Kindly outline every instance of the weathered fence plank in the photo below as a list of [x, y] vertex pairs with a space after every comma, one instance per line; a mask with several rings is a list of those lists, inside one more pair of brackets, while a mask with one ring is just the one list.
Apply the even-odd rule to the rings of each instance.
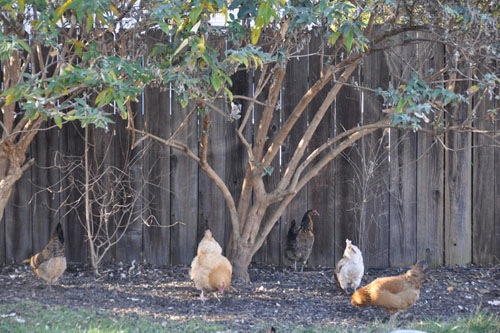
[[[281, 224], [279, 218], [278, 221], [274, 226], [270, 232], [260, 251], [263, 251], [263, 262], [268, 263], [279, 262], [281, 255], [280, 247], [274, 244], [282, 244], [281, 233]], [[272, 168], [272, 172], [265, 177], [264, 180], [265, 187], [269, 192], [275, 189], [279, 182], [281, 177], [279, 170], [280, 170], [280, 166], [279, 153], [277, 158], [276, 158], [271, 162], [270, 167]], [[280, 117], [274, 117], [271, 123], [268, 137], [271, 138], [277, 134], [281, 126]], [[277, 208], [277, 205], [275, 204], [270, 206], [263, 219], [263, 224]]]
[[[264, 112], [265, 107], [264, 105], [269, 97], [269, 90], [267, 86], [257, 98], [259, 102], [254, 105], [253, 114], [254, 115], [253, 124], [249, 129], [252, 135], [249, 143], [252, 145], [256, 144], [258, 129], [262, 120], [262, 116]], [[276, 237], [272, 230], [270, 234], [261, 247], [254, 256], [253, 260], [259, 262], [267, 262], [271, 259], [268, 258], [272, 251], [270, 247], [272, 248], [271, 239], [275, 241]], [[269, 138], [273, 137], [280, 127], [279, 120], [276, 120], [276, 114], [275, 114], [272, 120], [267, 136]], [[274, 186], [276, 177], [276, 174], [272, 174], [266, 176], [263, 180], [267, 189]], [[259, 70], [254, 72], [254, 82], [255, 86], [254, 89], [256, 90], [259, 81], [265, 73], [264, 74]], [[270, 164], [271, 167], [276, 167], [276, 162]], [[256, 97], [255, 94], [257, 92], [252, 92], [252, 96]], [[264, 217], [264, 219], [269, 216], [269, 212]], [[272, 210], [274, 208], [272, 207], [268, 210]], [[274, 110], [275, 113], [279, 110]], [[265, 148], [263, 153], [265, 154]]]
[[[489, 262], [481, 261], [476, 261], [475, 263], [486, 265], [494, 264], [497, 265], [500, 263], [500, 241], [498, 241], [500, 238], [500, 207], [498, 207], [498, 198], [500, 191], [500, 168], [494, 168], [494, 179], [495, 187], [494, 191], [495, 195], [495, 213], [494, 222], [495, 220], [493, 243], [491, 250], [488, 251], [493, 259], [493, 262], [487, 261]], [[495, 166], [500, 162], [500, 151], [498, 147], [495, 150]], [[493, 195], [490, 193], [483, 193], [482, 196], [487, 195]], [[476, 203], [482, 199], [477, 198]], [[490, 230], [485, 232], [492, 232]], [[496, 129], [498, 130], [498, 126]], [[472, 243], [476, 245], [476, 243]], [[498, 108], [498, 101], [497, 106]]]
[[[170, 193], [170, 147], [153, 140], [148, 140], [144, 158], [144, 199], [149, 208], [143, 212], [143, 238], [144, 257], [146, 261], [158, 265], [170, 265]], [[163, 139], [170, 137], [172, 131], [170, 121], [170, 107], [171, 101], [168, 94], [163, 92], [158, 88], [146, 88], [144, 96], [145, 105], [144, 112], [145, 121], [144, 126], [147, 131]]]
[[441, 265], [443, 262], [443, 253], [444, 249], [443, 242], [444, 217], [443, 213], [444, 197], [444, 180], [442, 171], [444, 166], [444, 156], [443, 147], [431, 136], [419, 133], [417, 145], [418, 152], [417, 169], [417, 223], [416, 227], [417, 233], [417, 260], [425, 259], [432, 265]]
[[[473, 167], [473, 210], [472, 221], [473, 228], [472, 237], [473, 249], [472, 258], [474, 262], [480, 262], [486, 264], [499, 264], [500, 258], [495, 250], [496, 244], [500, 242], [498, 237], [500, 226], [496, 226], [495, 215], [497, 196], [497, 192], [495, 191], [496, 181], [485, 175], [490, 175], [497, 179], [498, 174], [495, 167], [495, 163], [497, 159], [498, 149], [492, 144], [491, 139], [481, 132], [473, 136], [474, 144]], [[493, 108], [494, 104], [492, 100], [486, 100], [481, 103], [477, 110], [477, 125], [484, 130], [495, 131], [496, 126], [490, 117], [494, 115], [488, 113], [488, 109]], [[475, 198], [481, 198], [479, 203]]]
[[[127, 169], [129, 172], [130, 179], [126, 179], [134, 190], [127, 199], [126, 204], [132, 209], [127, 212], [120, 222], [119, 228], [127, 227], [127, 229], [121, 241], [116, 244], [115, 249], [116, 250], [115, 259], [122, 262], [126, 263], [134, 261], [141, 262], [143, 258], [143, 234], [142, 230], [143, 224], [141, 218], [141, 212], [143, 211], [144, 199], [141, 191], [144, 183], [143, 178], [143, 158], [141, 149], [137, 149], [131, 150], [132, 140], [132, 133], [127, 128], [127, 120], [123, 120], [117, 116], [115, 118], [116, 125], [110, 130], [113, 134], [114, 148], [114, 166], [120, 170]], [[142, 128], [144, 119], [140, 116], [135, 119], [137, 128]], [[139, 115], [142, 105], [140, 104], [134, 104], [131, 109]], [[141, 163], [134, 163], [137, 159]]]
[[30, 169], [24, 173], [23, 177], [21, 177], [13, 190], [8, 204], [5, 210], [5, 218], [6, 222], [5, 229], [6, 262], [10, 263], [15, 262], [19, 262], [30, 257], [35, 251], [39, 251], [42, 249], [33, 247], [33, 208], [30, 202], [32, 198], [32, 188], [30, 180], [32, 171]]
[[[225, 254], [226, 234], [226, 203], [221, 191], [200, 167], [199, 182], [198, 209], [198, 231], [197, 240], [201, 240], [207, 227], [211, 229], [214, 237], [223, 248]], [[232, 160], [232, 156], [226, 154], [226, 135], [227, 131], [232, 129], [229, 125], [230, 121], [227, 116], [229, 116], [231, 110], [227, 108], [227, 101], [220, 99], [215, 102], [216, 107], [226, 115], [222, 116], [211, 110], [208, 119], [210, 128], [208, 132], [208, 144], [207, 159], [209, 164], [222, 181], [226, 181], [226, 159]], [[208, 43], [212, 45], [221, 52], [224, 52], [226, 40], [224, 36], [211, 36]], [[199, 118], [200, 126], [200, 135], [204, 134], [203, 129], [205, 119], [203, 115]]]
[[[66, 257], [69, 262], [87, 262], [87, 245], [85, 232], [81, 224], [84, 219], [84, 211], [80, 209], [72, 209], [66, 204], [80, 201], [83, 202], [79, 193], [71, 188], [78, 186], [77, 182], [83, 182], [83, 174], [77, 172], [70, 175], [66, 175], [62, 182], [63, 192], [61, 193], [62, 197], [62, 201], [66, 203], [61, 208], [61, 222], [66, 225], [65, 231], [65, 249], [67, 250]], [[60, 136], [61, 138], [61, 159], [65, 160], [60, 163], [65, 163], [71, 161], [80, 160], [84, 154], [84, 130], [76, 124], [68, 124], [62, 127]]]
[[[195, 255], [198, 241], [197, 237], [198, 223], [198, 204], [197, 206], [199, 173], [197, 164], [182, 153], [172, 148], [171, 157], [171, 188], [172, 192], [171, 201], [171, 219], [172, 223], [180, 222], [171, 229], [171, 260], [175, 263], [190, 264]], [[196, 154], [198, 153], [198, 140], [197, 111], [195, 110], [190, 119], [186, 120], [185, 127], [178, 133], [178, 139], [187, 142], [188, 147]], [[172, 128], [178, 128], [185, 118], [193, 109], [194, 105], [189, 105], [184, 110], [174, 98], [172, 105]]]
[[416, 256], [416, 243], [417, 237], [416, 222], [417, 218], [416, 177], [416, 151], [414, 148], [417, 142], [415, 133], [410, 133], [404, 134], [400, 131], [391, 131], [391, 142], [396, 142], [396, 146], [391, 148], [391, 161], [393, 161], [393, 167], [391, 168], [390, 203], [390, 250], [390, 263], [396, 266], [405, 266], [415, 262]]
[[[355, 167], [360, 161], [359, 156], [353, 147], [335, 159], [334, 163], [335, 167], [335, 173], [334, 177], [335, 187], [334, 191], [335, 193], [334, 212], [335, 216], [335, 230], [334, 235], [335, 239], [336, 261], [340, 260], [344, 251], [346, 238], [350, 239], [355, 244], [360, 246], [366, 261], [371, 256], [372, 250], [369, 246], [368, 241], [369, 237], [365, 230], [361, 229], [362, 224], [360, 212], [358, 209], [362, 203], [362, 198], [358, 197], [355, 186], [356, 176], [356, 171]], [[336, 124], [333, 130], [335, 135], [360, 124], [361, 116], [360, 91], [352, 86], [349, 85], [342, 87], [336, 100], [335, 107]], [[356, 73], [353, 77], [350, 83], [359, 82], [359, 77]]]
[[[316, 235], [312, 253], [309, 262], [309, 266], [325, 265], [332, 267], [335, 265], [335, 213], [334, 209], [335, 181], [335, 166], [332, 160], [307, 186], [307, 197], [309, 207], [314, 208], [321, 214], [314, 219], [318, 222], [314, 225]], [[322, 36], [313, 35], [309, 44], [309, 54], [316, 54], [309, 58], [308, 66], [310, 85], [314, 84], [321, 76], [322, 66], [320, 56], [321, 48], [325, 47], [322, 41]], [[325, 138], [333, 137], [332, 129], [335, 127], [335, 107], [333, 102], [328, 111], [325, 115], [316, 132], [312, 138], [308, 152], [309, 153], [324, 143]], [[310, 120], [313, 117], [323, 102], [332, 85], [331, 83], [326, 86], [310, 104], [308, 110], [308, 116]]]
[[[417, 235], [417, 260], [425, 259], [432, 265], [442, 265], [444, 258], [443, 259], [444, 248], [443, 242], [444, 218], [443, 212], [444, 206], [444, 179], [442, 171], [444, 167], [444, 149], [438, 140], [434, 136], [424, 133], [417, 133], [417, 176], [417, 186], [416, 190], [417, 196], [417, 219], [416, 223]], [[443, 65], [445, 57], [445, 47], [429, 43], [423, 43], [418, 49], [421, 60], [419, 70], [424, 73], [435, 73]], [[432, 129], [434, 124], [424, 125], [424, 129]]]
[[[361, 206], [360, 212], [362, 224], [361, 228], [366, 230], [378, 230], [378, 243], [374, 246], [379, 249], [375, 257], [377, 262], [371, 263], [379, 267], [387, 266], [392, 258], [390, 234], [385, 231], [391, 229], [390, 210], [390, 175], [389, 154], [388, 147], [390, 147], [389, 136], [389, 131], [379, 130], [362, 138], [356, 148], [361, 157], [357, 166], [358, 174], [359, 201]], [[362, 85], [368, 89], [361, 89], [362, 113], [362, 124], [364, 125], [376, 122], [386, 116], [383, 112], [383, 99], [374, 92], [378, 87], [387, 88], [390, 78], [383, 52], [376, 52], [366, 59], [360, 70]]]
[[61, 177], [60, 170], [56, 164], [57, 158], [56, 154], [60, 149], [59, 131], [56, 127], [49, 130], [39, 133], [36, 141], [32, 144], [31, 149], [33, 156], [36, 156], [36, 163], [31, 170], [31, 180], [33, 192], [29, 208], [30, 212], [33, 217], [33, 248], [35, 252], [40, 250], [45, 246], [49, 239], [58, 222], [59, 216], [58, 212], [60, 207], [60, 196], [57, 192], [57, 185]]
[[[289, 63], [286, 70], [287, 71], [282, 94], [282, 108], [281, 110], [283, 119], [288, 119], [293, 112], [295, 107], [300, 100], [303, 94], [309, 87], [308, 79], [309, 69], [309, 63], [307, 59], [301, 58], [294, 58]], [[300, 225], [303, 216], [307, 210], [312, 209], [320, 210], [319, 207], [313, 207], [308, 203], [307, 189], [302, 189], [289, 204], [288, 208], [281, 218], [280, 228], [281, 240], [280, 244], [281, 248], [281, 259], [285, 264], [289, 264], [285, 257], [287, 234], [292, 220], [296, 220], [296, 227]], [[282, 147], [281, 162], [282, 166], [278, 169], [281, 176], [285, 174], [288, 163], [292, 158], [297, 147], [307, 126], [307, 110], [305, 110], [301, 116], [296, 122], [290, 133], [283, 143]], [[299, 56], [305, 54], [308, 50], [308, 48], [296, 54]]]
[[[81, 202], [82, 208], [81, 221], [86, 226], [85, 205], [89, 204], [90, 214], [88, 222], [95, 240], [100, 226], [104, 225], [109, 218], [108, 226], [111, 231], [115, 230], [115, 225], [114, 221], [120, 218], [112, 211], [114, 204], [109, 202], [111, 198], [115, 196], [115, 181], [113, 178], [117, 176], [117, 172], [113, 168], [124, 169], [122, 164], [117, 165], [115, 160], [116, 150], [116, 146], [113, 140], [114, 125], [111, 125], [110, 130], [105, 130], [101, 128], [88, 127], [88, 138], [84, 138], [85, 149], [88, 150], [89, 172], [89, 202], [85, 203], [84, 197]], [[103, 256], [103, 261], [109, 261], [112, 257], [121, 256], [122, 250], [115, 252], [113, 256], [110, 250], [106, 253], [97, 253], [96, 256]], [[86, 188], [81, 188], [83, 194]]]
[[[471, 205], [472, 198], [471, 189], [471, 176], [472, 172], [471, 153], [471, 133], [466, 133], [448, 132], [446, 136], [446, 143], [448, 148], [445, 153], [445, 213], [444, 217], [445, 229], [445, 264], [450, 265], [471, 263], [472, 252], [471, 250], [472, 240]], [[460, 107], [454, 119], [449, 120], [454, 125], [461, 125], [468, 117], [468, 106]]]
[[[242, 123], [243, 119], [242, 115], [246, 112], [249, 105], [249, 101], [242, 99], [238, 99], [237, 96], [252, 96], [254, 77], [253, 72], [242, 68], [234, 74], [232, 78], [233, 84], [231, 88], [232, 92], [235, 97], [234, 103], [231, 107], [236, 109], [230, 111], [239, 112], [240, 118], [236, 119], [231, 123], [227, 121], [226, 139], [224, 143], [224, 151], [228, 157], [225, 161], [225, 174], [228, 187], [234, 199], [235, 205], [238, 206], [241, 193], [240, 193], [245, 175], [245, 168], [248, 162], [247, 155], [244, 146], [240, 144], [240, 139], [237, 132]], [[225, 215], [227, 227], [225, 231], [224, 245], [228, 243], [231, 228], [230, 223], [230, 217], [228, 209], [225, 209]], [[253, 129], [250, 125], [247, 130], [242, 133], [248, 142], [252, 142]], [[238, 107], [242, 110], [237, 111]]]
[[[224, 250], [224, 243], [226, 232], [226, 221], [225, 217], [226, 209], [226, 203], [220, 189], [215, 184], [201, 169], [200, 171], [199, 180], [198, 215], [198, 222], [199, 220], [197, 240], [201, 240], [207, 227], [212, 231], [214, 237], [221, 245]], [[226, 155], [225, 149], [227, 124], [228, 119], [215, 115], [213, 111], [210, 118], [211, 128], [209, 132], [209, 142], [207, 156], [208, 162], [222, 180], [226, 179], [225, 171], [226, 159], [231, 159], [231, 156]], [[216, 105], [225, 113], [225, 103], [220, 102]]]
[[[392, 163], [390, 179], [390, 224], [389, 228], [390, 236], [390, 264], [397, 266], [412, 265], [416, 259], [416, 248], [417, 234], [416, 225], [417, 221], [416, 174], [416, 168], [417, 152], [415, 148], [417, 141], [416, 134], [394, 129], [391, 133], [391, 159]], [[417, 45], [410, 45], [396, 48], [390, 52], [386, 58], [388, 68], [394, 75], [392, 82], [396, 88], [408, 82], [418, 66]], [[403, 36], [397, 36], [397, 41], [402, 42]]]

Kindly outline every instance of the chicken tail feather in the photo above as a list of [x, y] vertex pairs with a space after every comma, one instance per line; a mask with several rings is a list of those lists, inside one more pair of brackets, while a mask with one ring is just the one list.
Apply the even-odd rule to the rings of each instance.
[[60, 243], [63, 244], [64, 244], [64, 236], [62, 227], [61, 223], [58, 223], [57, 228], [56, 226], [56, 231], [57, 237]]

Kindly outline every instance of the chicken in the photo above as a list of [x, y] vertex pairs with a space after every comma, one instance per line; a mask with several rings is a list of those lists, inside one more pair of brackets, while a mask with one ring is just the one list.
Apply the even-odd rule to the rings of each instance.
[[205, 301], [204, 292], [214, 292], [215, 297], [218, 299], [217, 292], [223, 293], [231, 284], [232, 270], [232, 266], [228, 259], [222, 255], [222, 249], [218, 242], [213, 237], [211, 231], [207, 229], [203, 238], [198, 245], [197, 256], [192, 260], [190, 274], [191, 280], [193, 280], [196, 288], [201, 291], [200, 299]]
[[42, 251], [34, 255], [30, 259], [30, 265], [34, 273], [40, 278], [44, 280], [51, 286], [56, 282], [66, 269], [67, 265], [64, 250], [64, 236], [62, 227], [59, 222], [49, 241]]
[[336, 268], [334, 272], [334, 276], [337, 281], [342, 289], [347, 292], [350, 287], [353, 293], [357, 289], [361, 282], [364, 272], [364, 266], [362, 254], [358, 247], [352, 244], [352, 242], [348, 239], [346, 239], [346, 247], [344, 251], [343, 258], [336, 264]]
[[294, 268], [297, 272], [297, 262], [302, 263], [301, 272], [302, 272], [309, 258], [314, 243], [313, 216], [319, 216], [319, 213], [315, 210], [308, 210], [304, 215], [300, 226], [296, 229], [296, 223], [293, 219], [287, 235], [287, 244], [285, 254], [286, 258], [294, 263]]
[[357, 290], [351, 297], [351, 304], [357, 307], [372, 306], [379, 306], [386, 310], [391, 316], [392, 321], [398, 313], [407, 309], [411, 306], [418, 300], [420, 293], [420, 289], [424, 281], [428, 265], [425, 261], [419, 261], [409, 270], [404, 274], [396, 276], [377, 278], [369, 284]]

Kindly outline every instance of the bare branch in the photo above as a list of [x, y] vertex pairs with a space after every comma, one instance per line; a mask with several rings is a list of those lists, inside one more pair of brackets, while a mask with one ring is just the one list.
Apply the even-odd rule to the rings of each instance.
[[277, 187], [278, 191], [284, 191], [289, 185], [299, 163], [303, 156], [312, 137], [324, 116], [335, 99], [342, 86], [348, 79], [357, 67], [357, 61], [347, 67], [339, 78], [338, 83], [331, 88], [320, 107], [313, 118], [301, 139], [300, 142], [288, 164], [282, 179]]

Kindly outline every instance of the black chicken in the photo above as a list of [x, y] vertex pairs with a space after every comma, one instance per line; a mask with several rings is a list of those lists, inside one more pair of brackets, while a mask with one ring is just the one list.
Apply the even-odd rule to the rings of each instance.
[[287, 236], [287, 244], [285, 254], [286, 258], [295, 263], [294, 264], [295, 272], [297, 269], [297, 262], [302, 262], [301, 273], [308, 260], [314, 243], [313, 220], [313, 216], [319, 216], [319, 213], [315, 210], [308, 210], [305, 214], [299, 227], [297, 229], [295, 220], [292, 220]]

